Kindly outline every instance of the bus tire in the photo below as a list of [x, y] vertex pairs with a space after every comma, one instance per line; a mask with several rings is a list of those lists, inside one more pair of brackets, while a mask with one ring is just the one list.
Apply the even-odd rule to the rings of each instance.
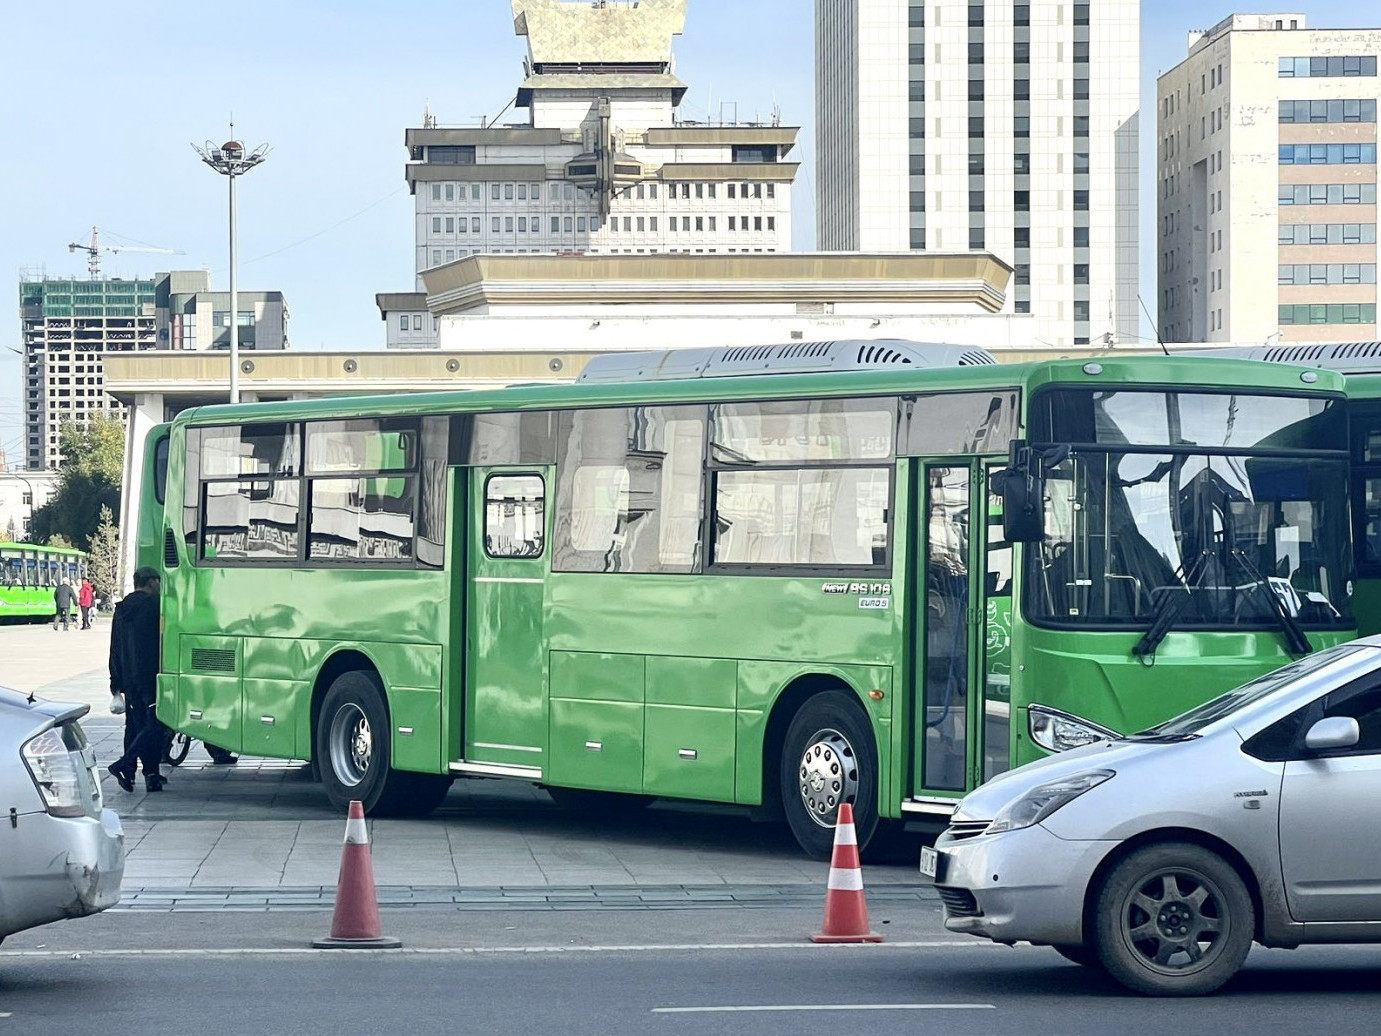
[[443, 775], [393, 771], [385, 797], [378, 806], [378, 812], [396, 816], [419, 817], [428, 815], [441, 805], [449, 791], [454, 779], [449, 775]]
[[783, 738], [779, 784], [782, 805], [791, 831], [805, 852], [814, 859], [831, 859], [839, 803], [847, 800], [852, 803], [858, 844], [862, 851], [871, 839], [878, 825], [877, 788], [879, 775], [876, 748], [866, 713], [850, 693], [832, 689], [809, 698], [793, 717]]
[[347, 808], [352, 799], [361, 801], [367, 814], [373, 814], [390, 805], [397, 792], [390, 793], [390, 783], [403, 783], [402, 776], [394, 773], [390, 766], [389, 724], [382, 687], [375, 674], [356, 670], [338, 675], [326, 692], [318, 717], [314, 750], [322, 783], [332, 804], [339, 809]]

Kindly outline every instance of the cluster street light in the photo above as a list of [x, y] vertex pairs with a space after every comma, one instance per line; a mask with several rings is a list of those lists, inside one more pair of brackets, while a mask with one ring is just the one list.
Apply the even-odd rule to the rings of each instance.
[[238, 325], [236, 203], [235, 180], [266, 160], [269, 148], [266, 143], [247, 153], [244, 144], [233, 139], [217, 147], [207, 141], [204, 147], [192, 145], [204, 163], [217, 172], [227, 177], [229, 185], [229, 256], [230, 366], [229, 403], [240, 402], [239, 383], [239, 338]]

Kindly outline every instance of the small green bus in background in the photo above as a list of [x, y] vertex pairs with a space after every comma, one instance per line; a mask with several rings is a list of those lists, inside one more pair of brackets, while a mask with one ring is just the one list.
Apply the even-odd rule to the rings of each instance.
[[140, 555], [161, 566], [165, 631], [157, 712], [171, 727], [241, 752], [311, 760], [334, 804], [358, 797], [370, 812], [427, 813], [457, 777], [517, 777], [573, 804], [664, 797], [737, 804], [783, 815], [808, 854], [828, 856], [839, 802], [852, 800], [862, 845], [896, 831], [904, 820], [941, 824], [963, 793], [1014, 764], [1160, 721], [1305, 652], [1355, 637], [1349, 508], [1335, 490], [1349, 475], [1342, 377], [1270, 364], [1143, 356], [998, 365], [984, 350], [884, 341], [687, 350], [595, 358], [576, 384], [196, 408], [155, 429], [148, 441]]
[[87, 575], [86, 553], [75, 549], [9, 542], [0, 544], [0, 623], [52, 621], [55, 615], [54, 590], [64, 578], [76, 589]]

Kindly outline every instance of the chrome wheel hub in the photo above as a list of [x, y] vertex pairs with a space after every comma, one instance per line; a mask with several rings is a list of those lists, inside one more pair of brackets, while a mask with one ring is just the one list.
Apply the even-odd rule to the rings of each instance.
[[798, 771], [801, 800], [808, 814], [817, 825], [828, 828], [835, 826], [839, 805], [843, 802], [852, 802], [857, 798], [858, 784], [857, 764], [854, 751], [845, 736], [836, 730], [822, 730], [812, 736], [803, 754]]
[[342, 784], [352, 788], [361, 783], [369, 772], [372, 760], [372, 729], [367, 717], [356, 704], [345, 704], [338, 709], [331, 723], [329, 752], [333, 771]]

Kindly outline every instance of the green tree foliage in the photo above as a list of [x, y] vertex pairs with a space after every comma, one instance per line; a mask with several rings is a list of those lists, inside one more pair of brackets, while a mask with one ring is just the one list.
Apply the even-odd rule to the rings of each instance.
[[119, 513], [125, 432], [118, 418], [93, 416], [85, 430], [71, 423], [62, 425], [59, 444], [62, 460], [57, 491], [48, 502], [33, 513], [32, 534], [36, 542], [54, 543], [54, 536], [60, 536], [72, 544], [87, 543], [98, 529], [101, 509], [106, 506], [114, 515]]
[[119, 586], [120, 540], [119, 530], [114, 523], [110, 507], [101, 506], [98, 528], [89, 541], [88, 571], [95, 589], [96, 596], [112, 600], [118, 596]]
[[48, 537], [46, 546], [71, 549], [75, 546], [67, 537], [59, 533], [54, 533]]

